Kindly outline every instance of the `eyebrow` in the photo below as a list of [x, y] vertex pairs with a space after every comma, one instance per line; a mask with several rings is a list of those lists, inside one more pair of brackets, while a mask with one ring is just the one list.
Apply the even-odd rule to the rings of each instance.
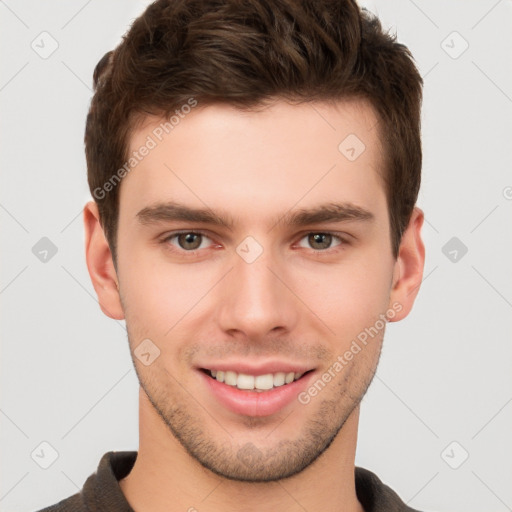
[[[164, 203], [157, 203], [144, 208], [137, 213], [136, 217], [142, 225], [149, 225], [163, 222], [186, 221], [222, 226], [232, 231], [235, 223], [233, 217], [224, 213], [217, 213], [208, 208], [193, 208], [173, 201]], [[285, 225], [296, 228], [312, 224], [351, 221], [374, 221], [374, 215], [369, 211], [351, 203], [327, 203], [315, 207], [298, 209], [294, 211], [290, 211], [275, 219], [273, 225]]]

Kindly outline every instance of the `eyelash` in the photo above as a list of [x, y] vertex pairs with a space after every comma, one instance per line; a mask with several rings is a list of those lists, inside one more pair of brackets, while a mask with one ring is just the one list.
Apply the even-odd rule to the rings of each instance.
[[[199, 230], [181, 230], [179, 231], [175, 231], [165, 236], [161, 241], [161, 243], [165, 244], [168, 249], [172, 251], [177, 251], [186, 254], [195, 255], [204, 249], [186, 250], [172, 246], [169, 242], [172, 239], [182, 234], [194, 234], [203, 236], [211, 240], [211, 237], [206, 232]], [[340, 243], [333, 247], [322, 250], [311, 249], [316, 255], [320, 256], [324, 254], [332, 254], [333, 249], [342, 248], [350, 243], [338, 233], [330, 231], [310, 231], [303, 234], [299, 239], [299, 241], [312, 234], [318, 234], [329, 235], [337, 239]]]

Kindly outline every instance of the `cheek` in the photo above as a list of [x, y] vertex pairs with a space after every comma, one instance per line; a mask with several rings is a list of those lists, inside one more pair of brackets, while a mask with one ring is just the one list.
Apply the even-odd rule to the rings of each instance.
[[302, 270], [301, 275], [296, 278], [297, 293], [312, 310], [330, 327], [337, 337], [341, 336], [344, 340], [353, 338], [364, 329], [374, 324], [379, 315], [386, 312], [389, 303], [390, 287], [393, 267], [391, 257], [388, 262], [384, 262], [378, 257], [361, 257], [355, 262], [355, 258], [336, 265], [316, 265], [315, 269]]
[[130, 256], [119, 260], [119, 269], [122, 285], [123, 301], [126, 307], [125, 313], [128, 321], [144, 336], [153, 336], [162, 339], [175, 327], [181, 324], [180, 320], [186, 315], [193, 314], [193, 310], [200, 305], [201, 299], [215, 283], [215, 277], [212, 273], [212, 266], [208, 272], [206, 265], [184, 265], [170, 264], [162, 253], [155, 257], [155, 251], [146, 249], [126, 248], [124, 252], [119, 253]]

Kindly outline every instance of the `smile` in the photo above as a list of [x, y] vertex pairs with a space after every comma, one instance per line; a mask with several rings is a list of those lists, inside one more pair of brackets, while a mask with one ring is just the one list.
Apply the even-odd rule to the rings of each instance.
[[301, 378], [306, 372], [302, 373], [292, 372], [283, 372], [269, 373], [257, 376], [231, 371], [204, 369], [205, 372], [217, 381], [242, 390], [260, 392], [287, 385]]

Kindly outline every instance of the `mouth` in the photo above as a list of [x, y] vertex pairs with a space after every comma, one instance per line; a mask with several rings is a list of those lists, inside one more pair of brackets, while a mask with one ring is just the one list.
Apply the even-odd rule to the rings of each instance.
[[297, 397], [310, 385], [316, 374], [314, 369], [302, 371], [305, 368], [293, 368], [301, 371], [278, 371], [280, 366], [274, 365], [274, 367], [266, 369], [267, 372], [272, 371], [272, 373], [261, 373], [262, 370], [244, 368], [245, 372], [237, 372], [232, 369], [220, 368], [198, 368], [198, 374], [202, 377], [205, 393], [213, 399], [216, 404], [236, 415], [257, 417], [266, 416], [271, 416], [278, 413], [287, 407], [292, 407], [294, 402], [299, 404]]
[[286, 372], [284, 371], [259, 375], [252, 375], [245, 373], [240, 373], [230, 370], [222, 370], [201, 368], [200, 370], [212, 379], [243, 391], [250, 391], [260, 393], [284, 386], [287, 386], [298, 380], [315, 370], [308, 370], [304, 372]]

